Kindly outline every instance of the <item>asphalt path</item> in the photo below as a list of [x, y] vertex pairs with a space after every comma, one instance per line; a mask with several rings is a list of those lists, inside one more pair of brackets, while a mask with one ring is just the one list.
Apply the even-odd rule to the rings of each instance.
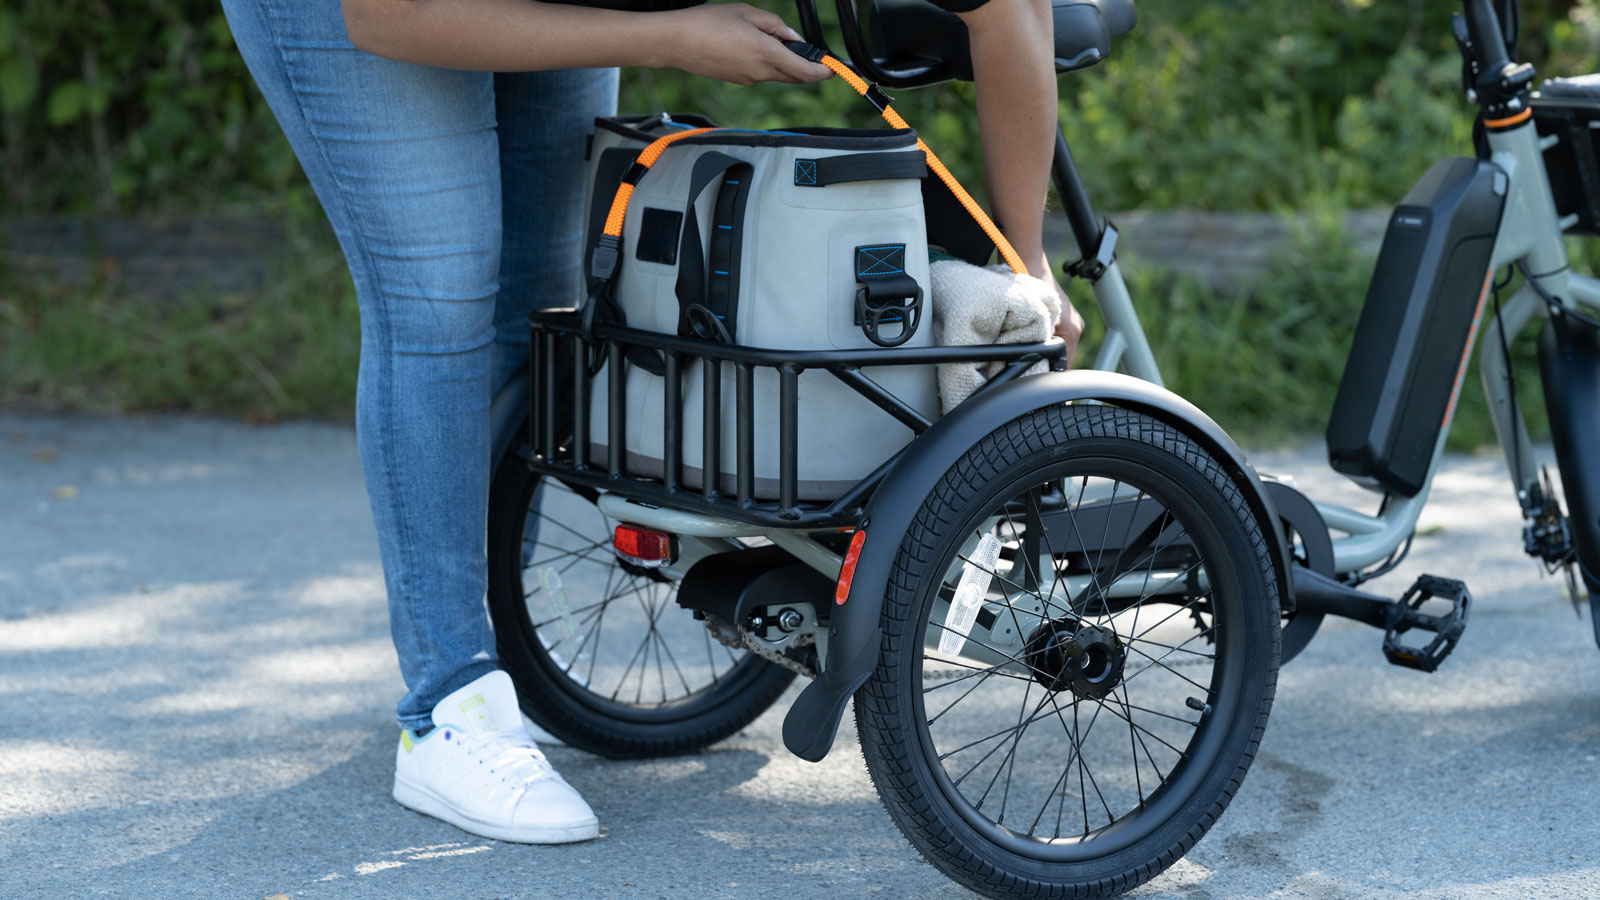
[[[790, 757], [778, 736], [787, 698], [743, 733], [697, 756], [622, 764], [555, 747], [551, 758], [599, 812], [601, 838], [569, 847], [526, 847], [478, 839], [396, 806], [389, 797], [395, 737], [391, 711], [402, 690], [387, 630], [380, 567], [350, 430], [326, 425], [255, 426], [179, 417], [111, 419], [0, 415], [0, 898], [263, 898], [710, 898], [971, 897], [919, 858], [877, 803], [848, 717], [833, 755], [816, 766]], [[1465, 579], [1477, 599], [1461, 649], [1433, 676], [1387, 666], [1372, 628], [1333, 621], [1284, 673], [1261, 753], [1230, 809], [1187, 857], [1132, 895], [1143, 898], [1600, 898], [1600, 658], [1587, 621], [1522, 552], [1518, 512], [1498, 457], [1449, 457], [1407, 563], [1370, 588], [1396, 595], [1421, 571]], [[1255, 455], [1262, 469], [1293, 472], [1306, 490], [1371, 510], [1375, 500], [1326, 470], [1315, 445]]]

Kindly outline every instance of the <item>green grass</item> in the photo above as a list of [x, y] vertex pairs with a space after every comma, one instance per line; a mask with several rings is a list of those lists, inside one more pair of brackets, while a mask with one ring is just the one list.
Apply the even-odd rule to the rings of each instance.
[[281, 277], [270, 287], [252, 295], [202, 293], [171, 299], [132, 296], [113, 275], [84, 285], [23, 278], [18, 272], [0, 273], [0, 407], [116, 413], [173, 410], [234, 415], [258, 422], [297, 417], [344, 419], [351, 414], [360, 338], [354, 291], [341, 258], [327, 237], [298, 239], [280, 264]]

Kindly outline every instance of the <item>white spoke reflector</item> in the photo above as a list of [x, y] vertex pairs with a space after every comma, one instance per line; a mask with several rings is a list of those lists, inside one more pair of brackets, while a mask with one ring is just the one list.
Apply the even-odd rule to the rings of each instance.
[[[577, 654], [571, 666], [563, 666], [570, 669], [588, 657], [588, 653], [581, 647], [575, 647], [579, 640], [578, 631], [564, 585], [559, 573], [554, 566], [542, 566], [537, 569], [537, 578], [546, 595], [550, 600], [557, 614], [556, 622], [561, 636], [557, 641], [544, 640], [547, 651], [556, 644], [566, 645], [565, 655]], [[558, 665], [563, 665], [562, 661], [558, 660]], [[552, 652], [552, 659], [556, 658]]]
[[945, 628], [939, 641], [939, 651], [946, 654], [959, 655], [972, 628], [992, 582], [1002, 544], [994, 534], [985, 532], [964, 564], [962, 574], [945, 619]]

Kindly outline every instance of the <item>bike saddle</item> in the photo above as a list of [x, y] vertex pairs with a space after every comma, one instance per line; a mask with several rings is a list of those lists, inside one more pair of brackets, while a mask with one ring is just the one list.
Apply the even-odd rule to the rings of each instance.
[[1600, 101], [1600, 74], [1587, 75], [1567, 78], [1554, 78], [1546, 80], [1540, 88], [1539, 93], [1542, 98], [1558, 98]]
[[[924, 0], [838, 0], [840, 20], [848, 45], [864, 42], [864, 47], [849, 46], [853, 60], [870, 79], [889, 87], [917, 87], [951, 79], [972, 81], [973, 73], [966, 29], [959, 17]], [[1086, 68], [1108, 58], [1112, 39], [1131, 31], [1137, 20], [1134, 0], [1052, 0], [1055, 38], [1055, 62], [1058, 73]]]

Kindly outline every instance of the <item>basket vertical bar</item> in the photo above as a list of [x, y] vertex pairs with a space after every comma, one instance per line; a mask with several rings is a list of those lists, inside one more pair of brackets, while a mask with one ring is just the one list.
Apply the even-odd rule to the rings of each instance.
[[611, 341], [607, 346], [608, 360], [608, 414], [607, 433], [609, 474], [613, 477], [621, 476], [626, 448], [625, 429], [625, 371], [623, 361], [623, 346]]
[[552, 332], [542, 331], [540, 335], [540, 369], [542, 382], [539, 402], [542, 407], [542, 421], [539, 425], [542, 442], [541, 451], [546, 460], [554, 459], [558, 450], [560, 437], [557, 433], [556, 421], [558, 369], [558, 337]]
[[579, 335], [574, 334], [571, 339], [572, 349], [573, 406], [572, 410], [574, 427], [573, 448], [573, 465], [575, 470], [582, 471], [588, 469], [590, 437], [590, 413], [588, 398], [589, 375], [587, 371], [588, 346]]
[[544, 332], [536, 330], [531, 335], [529, 350], [530, 391], [528, 397], [526, 438], [530, 455], [543, 454], [545, 442], [543, 435], [545, 374], [544, 357]]
[[791, 363], [780, 368], [779, 451], [779, 505], [782, 510], [793, 509], [797, 503], [797, 481], [798, 381], [799, 369]]
[[676, 352], [668, 352], [666, 356], [666, 369], [664, 378], [663, 411], [663, 480], [665, 489], [669, 492], [676, 491], [681, 483], [681, 468], [683, 439], [682, 430], [682, 408], [681, 385], [682, 355]]
[[754, 474], [754, 424], [753, 395], [753, 364], [741, 363], [736, 366], [736, 466], [737, 500], [741, 503], [749, 502], [753, 496]]
[[721, 447], [721, 362], [707, 358], [702, 358], [703, 383], [702, 486], [703, 497], [708, 500], [716, 497], [721, 467], [720, 455]]

